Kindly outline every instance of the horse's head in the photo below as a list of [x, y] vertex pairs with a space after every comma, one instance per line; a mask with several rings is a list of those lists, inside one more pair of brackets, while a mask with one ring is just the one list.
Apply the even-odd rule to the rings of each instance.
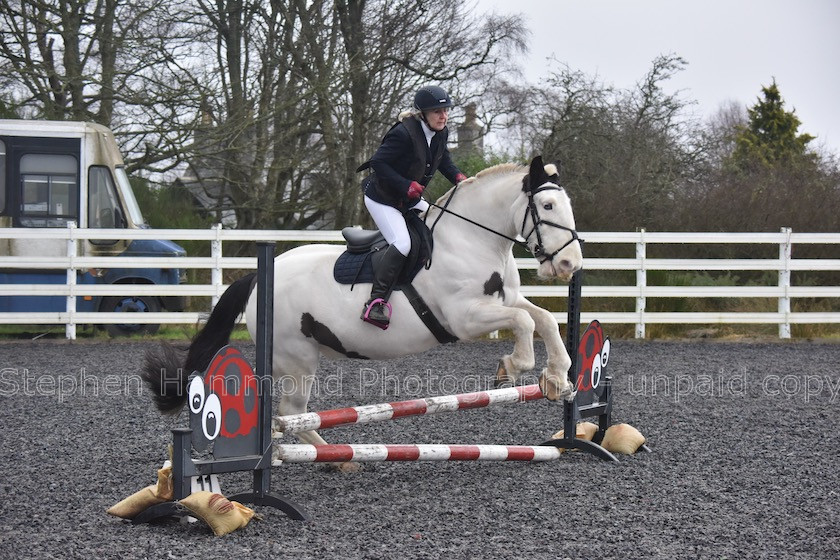
[[582, 253], [569, 196], [559, 184], [559, 176], [555, 165], [545, 165], [540, 155], [532, 160], [528, 174], [523, 180], [523, 189], [528, 199], [528, 204], [520, 233], [529, 248], [539, 262], [538, 276], [545, 278], [557, 277], [568, 282], [574, 273], [582, 267]]

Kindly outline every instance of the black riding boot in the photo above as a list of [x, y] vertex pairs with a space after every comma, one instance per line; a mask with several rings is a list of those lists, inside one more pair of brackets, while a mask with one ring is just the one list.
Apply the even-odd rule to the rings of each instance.
[[393, 245], [389, 245], [376, 264], [374, 272], [373, 285], [370, 298], [364, 307], [361, 319], [383, 329], [387, 329], [390, 321], [390, 306], [387, 302], [404, 264], [406, 257], [399, 252]]

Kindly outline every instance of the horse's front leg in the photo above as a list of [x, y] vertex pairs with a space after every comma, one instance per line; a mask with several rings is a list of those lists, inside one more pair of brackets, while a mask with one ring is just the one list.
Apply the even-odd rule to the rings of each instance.
[[563, 398], [570, 401], [575, 397], [574, 387], [568, 376], [568, 371], [571, 365], [571, 359], [560, 335], [557, 322], [550, 312], [535, 305], [519, 294], [513, 307], [526, 311], [534, 323], [536, 331], [544, 341], [548, 357], [547, 365], [542, 371], [539, 381], [540, 386], [544, 394], [551, 400], [559, 400]]
[[533, 344], [533, 335], [535, 327], [534, 321], [525, 310], [492, 303], [480, 303], [471, 307], [468, 313], [464, 314], [465, 322], [463, 327], [471, 337], [502, 329], [512, 330], [515, 339], [513, 353], [503, 356], [500, 360], [496, 376], [496, 385], [515, 382], [523, 373], [532, 370], [535, 364]]

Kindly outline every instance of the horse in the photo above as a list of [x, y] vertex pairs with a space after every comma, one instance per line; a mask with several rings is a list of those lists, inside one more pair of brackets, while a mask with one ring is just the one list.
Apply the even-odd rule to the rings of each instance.
[[[427, 210], [426, 222], [434, 224], [434, 249], [431, 267], [421, 270], [411, 282], [441, 326], [458, 339], [472, 339], [500, 329], [511, 329], [515, 338], [513, 352], [501, 357], [495, 376], [496, 386], [513, 382], [535, 367], [533, 340], [535, 330], [543, 338], [548, 359], [539, 379], [540, 388], [549, 400], [574, 399], [574, 388], [567, 376], [571, 361], [552, 314], [526, 300], [519, 291], [520, 281], [512, 250], [515, 243], [526, 246], [539, 262], [537, 276], [568, 281], [582, 265], [582, 254], [569, 196], [560, 184], [557, 168], [536, 156], [528, 168], [510, 163], [493, 166], [454, 186]], [[368, 291], [333, 281], [333, 266], [344, 248], [334, 245], [304, 245], [285, 252], [274, 258], [273, 379], [285, 381], [277, 410], [282, 415], [305, 413], [320, 354], [333, 359], [350, 358], [391, 359], [428, 350], [440, 343], [413, 308], [404, 292], [395, 291], [391, 297], [393, 312], [390, 327], [384, 331], [358, 319]], [[256, 293], [253, 273], [232, 283], [221, 297], [201, 331], [194, 338], [185, 356], [168, 344], [148, 353], [142, 376], [149, 385], [159, 410], [174, 413], [180, 410], [187, 398], [187, 374], [205, 371], [215, 353], [228, 342], [237, 318], [244, 312], [251, 337], [256, 339]], [[301, 442], [317, 445], [327, 443], [315, 430], [298, 434]]]

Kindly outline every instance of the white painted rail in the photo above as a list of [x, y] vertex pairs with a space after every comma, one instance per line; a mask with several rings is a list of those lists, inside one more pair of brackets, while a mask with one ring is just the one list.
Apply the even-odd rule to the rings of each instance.
[[[840, 258], [795, 259], [796, 247], [827, 244], [840, 257], [840, 233], [795, 233], [784, 227], [779, 233], [633, 232], [581, 232], [587, 247], [595, 245], [622, 245], [635, 257], [585, 258], [586, 271], [636, 271], [635, 285], [592, 285], [591, 275], [586, 277], [582, 291], [583, 298], [628, 298], [635, 301], [635, 311], [610, 310], [588, 313], [585, 306], [581, 318], [584, 323], [596, 318], [605, 323], [635, 325], [636, 336], [643, 339], [648, 324], [776, 324], [781, 338], [790, 338], [793, 324], [840, 324]], [[83, 230], [72, 227], [48, 229], [9, 228], [0, 230], [0, 242], [9, 239], [48, 239], [67, 242], [67, 257], [0, 256], [0, 270], [40, 270], [66, 271], [68, 280], [65, 284], [0, 284], [0, 296], [58, 296], [67, 298], [67, 310], [55, 313], [32, 312], [0, 313], [0, 324], [64, 324], [68, 338], [75, 338], [77, 324], [124, 323], [124, 314], [76, 312], [76, 298], [126, 295], [125, 285], [82, 285], [75, 282], [77, 272], [93, 268], [148, 268], [206, 269], [212, 271], [210, 284], [163, 285], [131, 285], [131, 293], [137, 295], [210, 297], [210, 304], [201, 312], [168, 312], [133, 314], [132, 323], [194, 324], [203, 319], [224, 290], [223, 271], [231, 269], [257, 269], [256, 257], [223, 257], [223, 243], [267, 241], [302, 243], [344, 242], [339, 231], [284, 230], [280, 231], [228, 230], [215, 226], [206, 230], [161, 229], [157, 230]], [[132, 239], [202, 240], [211, 242], [211, 254], [207, 256], [133, 258], [84, 256], [78, 253], [81, 240]], [[771, 285], [699, 286], [672, 286], [648, 285], [648, 274], [652, 271], [766, 271], [778, 273], [778, 281]], [[687, 312], [652, 312], [647, 310], [648, 298], [767, 298], [778, 301], [775, 311]], [[762, 257], [730, 259], [648, 258], [648, 246], [676, 244], [714, 246], [736, 244], [778, 247], [778, 259]], [[567, 286], [556, 284], [522, 285], [522, 293], [529, 298], [566, 298]], [[828, 285], [792, 285], [791, 272], [830, 272]], [[821, 298], [830, 302], [818, 311], [792, 311], [791, 301], [799, 298]], [[517, 258], [519, 270], [536, 270], [537, 262], [531, 258]], [[553, 313], [559, 323], [566, 323], [566, 313]]]

